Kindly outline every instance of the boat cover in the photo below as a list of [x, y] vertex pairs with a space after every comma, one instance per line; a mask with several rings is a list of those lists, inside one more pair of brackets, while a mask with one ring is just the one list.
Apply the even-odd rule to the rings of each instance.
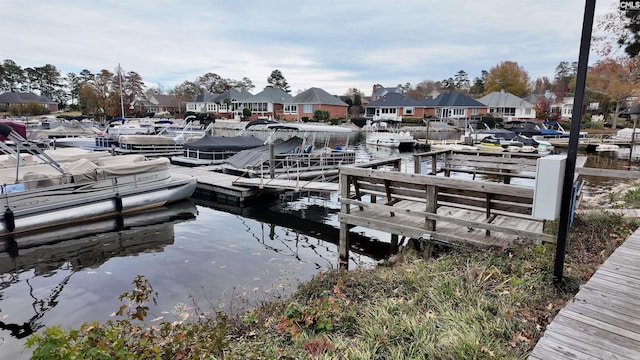
[[103, 157], [112, 155], [107, 151], [96, 151], [79, 148], [71, 147], [63, 148], [50, 149], [44, 150], [45, 154], [47, 155], [57, 162], [63, 162], [74, 161], [83, 158], [93, 161]]
[[160, 145], [175, 145], [176, 141], [172, 137], [159, 135], [119, 135], [119, 141], [121, 144], [142, 145], [153, 145], [151, 144]]
[[231, 151], [236, 152], [247, 149], [255, 148], [264, 145], [264, 141], [259, 139], [254, 136], [237, 136], [233, 137], [215, 136], [206, 135], [198, 140], [184, 144], [183, 148], [191, 150], [210, 151], [210, 152], [223, 151]]
[[83, 183], [123, 176], [166, 170], [170, 169], [170, 160], [167, 158], [159, 158], [148, 160], [141, 156], [137, 155], [125, 155], [116, 157], [106, 157], [100, 160], [93, 162], [87, 159], [81, 159], [71, 162], [60, 164], [65, 172], [64, 176], [53, 168], [47, 165], [38, 165], [34, 167], [25, 168], [26, 172], [22, 175], [22, 179], [26, 184], [28, 189], [38, 188], [63, 184], [68, 183]]
[[[249, 166], [255, 166], [269, 160], [270, 154], [269, 145], [264, 145], [260, 147], [252, 149], [243, 150], [225, 160], [226, 163], [230, 164], [239, 169]], [[275, 155], [289, 153], [296, 149], [299, 149], [303, 142], [303, 139], [295, 136], [285, 141], [277, 140], [273, 146]]]

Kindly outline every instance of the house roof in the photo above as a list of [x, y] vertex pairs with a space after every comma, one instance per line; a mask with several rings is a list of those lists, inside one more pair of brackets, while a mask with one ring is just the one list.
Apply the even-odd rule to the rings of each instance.
[[506, 92], [498, 92], [496, 91], [476, 100], [484, 104], [489, 107], [504, 108], [502, 107], [519, 108], [533, 108], [535, 105], [530, 102], [516, 96], [510, 93]]
[[467, 95], [461, 93], [453, 92], [444, 92], [439, 95], [434, 99], [428, 99], [422, 100], [419, 102], [425, 106], [432, 107], [476, 107], [485, 108], [486, 105], [474, 99]]
[[177, 97], [171, 95], [167, 95], [157, 94], [158, 95], [153, 95], [152, 98], [155, 98], [156, 102], [154, 105], [160, 105], [166, 107], [177, 107], [179, 103], [179, 101]]
[[263, 102], [268, 103], [276, 103], [281, 104], [294, 102], [294, 97], [285, 91], [279, 88], [267, 87], [264, 90], [257, 94], [252, 98], [252, 102], [256, 102], [261, 103]]
[[57, 103], [44, 96], [40, 96], [30, 92], [6, 92], [1, 94], [0, 95], [0, 103], [11, 104], [21, 104], [29, 102], [50, 103]]
[[323, 104], [327, 105], [348, 106], [348, 105], [336, 97], [319, 88], [313, 87], [297, 95], [293, 99], [293, 103], [304, 104]]
[[372, 97], [381, 97], [389, 93], [400, 93], [400, 91], [398, 87], [376, 87], [372, 94]]
[[235, 100], [238, 102], [254, 101], [253, 100], [254, 95], [244, 89], [237, 90], [232, 88], [222, 93], [211, 93], [207, 92], [197, 95], [190, 101], [193, 102], [220, 103], [222, 103], [226, 99]]
[[404, 107], [413, 106], [422, 106], [423, 104], [416, 100], [399, 93], [388, 93], [380, 98], [374, 101], [369, 102], [365, 107], [387, 107], [400, 106]]

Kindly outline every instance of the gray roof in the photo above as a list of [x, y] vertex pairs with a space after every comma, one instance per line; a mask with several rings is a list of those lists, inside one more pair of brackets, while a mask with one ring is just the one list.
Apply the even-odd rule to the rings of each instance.
[[200, 94], [194, 97], [191, 102], [223, 103], [225, 99], [235, 100], [240, 103], [247, 102], [252, 102], [254, 95], [244, 89], [237, 90], [232, 88], [222, 93], [213, 93], [205, 92], [204, 94]]
[[404, 107], [415, 106], [423, 106], [423, 104], [414, 99], [411, 98], [399, 93], [388, 93], [375, 101], [370, 102], [364, 107], [389, 107], [400, 106]]
[[507, 107], [512, 108], [533, 108], [535, 105], [529, 102], [510, 93], [506, 92], [498, 92], [496, 91], [478, 99], [478, 101], [490, 107], [501, 108]]
[[319, 88], [313, 87], [297, 95], [293, 99], [293, 103], [302, 104], [317, 104], [334, 105], [343, 106], [347, 107], [349, 105], [336, 97]]
[[293, 103], [294, 101], [294, 97], [285, 91], [279, 88], [266, 87], [264, 90], [257, 94], [252, 98], [252, 102], [263, 103], [278, 103], [276, 104]]
[[158, 103], [153, 105], [160, 105], [166, 107], [178, 107], [179, 103], [179, 101], [177, 97], [170, 95], [157, 94], [152, 96], [156, 99]]
[[399, 87], [377, 87], [373, 93], [372, 92], [372, 97], [381, 97], [389, 93], [400, 93], [400, 91]]
[[1, 94], [0, 95], [0, 103], [11, 104], [23, 104], [28, 102], [51, 103], [55, 103], [55, 102], [46, 97], [37, 95], [33, 93], [27, 92], [6, 92]]
[[485, 108], [486, 105], [474, 99], [467, 95], [461, 93], [453, 92], [447, 92], [439, 94], [435, 99], [429, 99], [421, 100], [420, 102], [423, 106], [434, 107], [474, 107]]

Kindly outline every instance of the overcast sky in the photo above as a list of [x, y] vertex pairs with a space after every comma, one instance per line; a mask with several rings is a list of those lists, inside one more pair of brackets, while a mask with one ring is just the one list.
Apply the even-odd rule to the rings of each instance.
[[[0, 60], [11, 59], [24, 68], [53, 64], [64, 75], [70, 72], [78, 73], [84, 69], [96, 73], [103, 69], [114, 71], [120, 63], [124, 71], [134, 71], [140, 74], [147, 85], [168, 90], [185, 81], [194, 81], [199, 76], [211, 72], [236, 81], [248, 76], [256, 87], [252, 92], [257, 93], [267, 85], [266, 80], [274, 69], [279, 69], [288, 82], [293, 95], [311, 87], [320, 87], [333, 94], [342, 95], [350, 88], [357, 88], [370, 96], [373, 83], [390, 87], [408, 82], [414, 85], [424, 80], [437, 81], [454, 76], [460, 69], [466, 71], [470, 80], [503, 61], [515, 61], [527, 71], [532, 79], [544, 76], [553, 79], [555, 67], [562, 61], [577, 61], [585, 6], [585, 0], [401, 0], [391, 1], [369, 0], [227, 0], [138, 1], [76, 0], [0, 0], [0, 25], [3, 33], [0, 45]], [[598, 0], [595, 15], [607, 13], [619, 0]], [[592, 50], [589, 63], [598, 59]]]

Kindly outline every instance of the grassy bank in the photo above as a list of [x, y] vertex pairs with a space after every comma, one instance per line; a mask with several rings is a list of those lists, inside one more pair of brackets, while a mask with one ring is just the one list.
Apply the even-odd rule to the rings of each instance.
[[555, 315], [618, 245], [640, 225], [636, 220], [609, 213], [597, 212], [578, 216], [570, 230], [564, 282], [556, 287], [552, 283], [553, 264], [555, 247], [551, 245], [487, 250], [459, 249], [441, 249], [431, 258], [426, 259], [411, 251], [405, 251], [403, 261], [392, 267], [323, 272], [304, 284], [289, 298], [279, 301], [264, 302], [257, 308], [232, 314], [223, 314], [196, 306], [176, 312], [172, 320], [150, 321], [145, 317], [156, 294], [143, 277], [134, 280], [134, 290], [120, 296], [123, 303], [115, 319], [104, 324], [88, 323], [78, 329], [66, 330], [53, 326], [28, 340], [35, 359], [138, 358], [188, 359], [197, 358], [243, 359], [522, 359], [526, 357]]

